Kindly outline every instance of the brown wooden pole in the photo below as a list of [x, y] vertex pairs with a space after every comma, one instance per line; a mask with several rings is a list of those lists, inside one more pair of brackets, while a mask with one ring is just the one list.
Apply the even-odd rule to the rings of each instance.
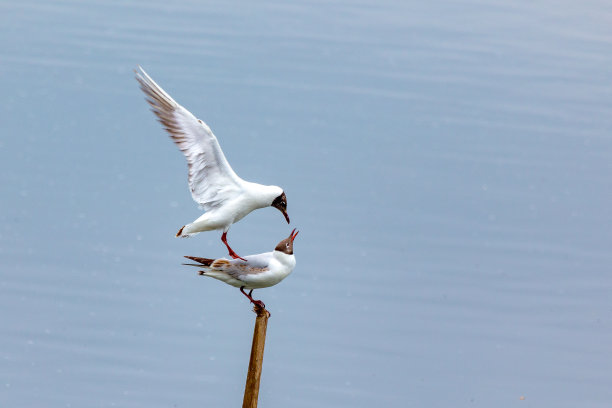
[[256, 317], [251, 351], [244, 396], [243, 403], [243, 408], [256, 408], [258, 403], [258, 397], [264, 350], [267, 326], [268, 319], [271, 315], [265, 308], [256, 304], [253, 309], [257, 316]]

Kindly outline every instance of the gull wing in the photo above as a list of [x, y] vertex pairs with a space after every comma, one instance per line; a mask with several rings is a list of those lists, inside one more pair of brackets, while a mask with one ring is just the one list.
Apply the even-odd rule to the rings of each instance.
[[146, 96], [146, 100], [151, 106], [153, 111], [186, 158], [188, 163], [189, 185], [193, 198], [204, 210], [209, 210], [218, 206], [228, 198], [240, 192], [244, 182], [233, 170], [224, 155], [216, 138], [210, 129], [203, 121], [196, 118], [193, 114], [173, 100], [165, 91], [154, 82], [139, 65], [136, 74], [136, 78]]
[[222, 258], [214, 261], [210, 266], [211, 270], [221, 271], [234, 278], [240, 280], [241, 276], [258, 274], [269, 270], [270, 261], [273, 255], [272, 252], [246, 256], [246, 262], [239, 259], [227, 260]]

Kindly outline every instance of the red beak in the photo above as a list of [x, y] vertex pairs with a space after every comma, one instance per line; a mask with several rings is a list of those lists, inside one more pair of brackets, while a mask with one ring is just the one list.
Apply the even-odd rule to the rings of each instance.
[[290, 236], [292, 243], [297, 236], [299, 232], [298, 230], [296, 233], [296, 229], [293, 229], [293, 230], [290, 235]]
[[282, 211], [283, 214], [288, 224], [290, 223], [290, 219], [288, 213], [286, 211]]

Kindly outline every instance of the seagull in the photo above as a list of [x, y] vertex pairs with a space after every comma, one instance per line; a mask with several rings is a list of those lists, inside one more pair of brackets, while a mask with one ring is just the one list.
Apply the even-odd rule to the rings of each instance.
[[[241, 292], [255, 305], [265, 308], [265, 304], [260, 300], [253, 299], [251, 295], [254, 289], [264, 288], [276, 285], [292, 272], [296, 264], [296, 260], [293, 254], [293, 242], [299, 232], [294, 229], [288, 237], [278, 243], [273, 252], [269, 252], [247, 256], [241, 259], [228, 260], [224, 258], [214, 259], [188, 256], [184, 257], [199, 263], [186, 265], [199, 267], [205, 269], [199, 271], [199, 275], [211, 277], [222, 281], [232, 286], [240, 288]], [[250, 289], [248, 295], [243, 289]]]
[[270, 206], [280, 210], [289, 224], [290, 220], [287, 210], [287, 198], [282, 188], [254, 183], [243, 180], [233, 170], [225, 157], [216, 137], [205, 123], [176, 102], [159, 86], [149, 76], [139, 65], [135, 73], [141, 89], [145, 93], [147, 101], [160, 122], [186, 157], [188, 165], [188, 181], [193, 199], [205, 210], [204, 214], [191, 223], [181, 227], [176, 237], [188, 237], [204, 231], [223, 230], [221, 240], [226, 246], [232, 259], [243, 259], [227, 243], [227, 233], [233, 223], [237, 222], [254, 210]]

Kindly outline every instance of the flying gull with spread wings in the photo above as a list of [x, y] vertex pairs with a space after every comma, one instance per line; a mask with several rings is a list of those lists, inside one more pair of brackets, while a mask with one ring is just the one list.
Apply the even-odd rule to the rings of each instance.
[[139, 65], [135, 75], [147, 100], [156, 116], [187, 159], [189, 187], [193, 198], [205, 211], [203, 215], [191, 223], [181, 227], [176, 237], [188, 237], [204, 231], [223, 230], [221, 240], [226, 246], [231, 257], [243, 259], [227, 244], [227, 233], [233, 223], [237, 222], [254, 210], [270, 206], [274, 207], [281, 211], [288, 224], [290, 220], [287, 211], [287, 201], [285, 193], [280, 187], [257, 184], [243, 180], [233, 170], [225, 157], [216, 137], [205, 123], [171, 98]]

